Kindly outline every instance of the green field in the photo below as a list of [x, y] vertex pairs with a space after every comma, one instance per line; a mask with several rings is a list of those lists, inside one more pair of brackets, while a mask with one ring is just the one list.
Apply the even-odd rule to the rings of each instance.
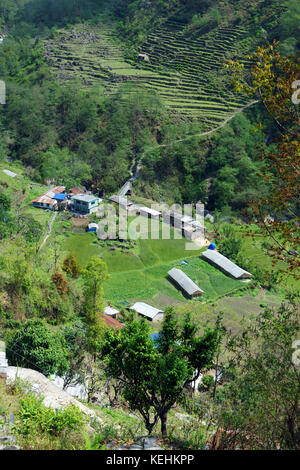
[[[124, 253], [117, 242], [103, 242], [99, 245], [95, 234], [76, 234], [68, 236], [63, 246], [64, 252], [74, 252], [82, 264], [86, 263], [91, 256], [99, 256], [107, 263], [110, 276], [104, 287], [104, 294], [106, 299], [114, 303], [126, 300], [130, 301], [139, 300], [150, 301], [160, 307], [159, 295], [169, 299], [168, 303], [173, 304], [184, 302], [202, 302], [202, 300], [188, 300], [168, 279], [167, 273], [173, 267], [178, 266], [205, 291], [203, 300], [213, 300], [239, 289], [245, 285], [241, 282], [230, 278], [211, 266], [200, 258], [201, 250], [196, 246], [194, 251], [186, 251], [186, 240], [182, 239], [178, 240], [144, 240], [138, 239], [135, 247], [128, 252]], [[115, 246], [115, 251], [110, 251], [111, 246]], [[180, 264], [184, 259], [188, 265]]]

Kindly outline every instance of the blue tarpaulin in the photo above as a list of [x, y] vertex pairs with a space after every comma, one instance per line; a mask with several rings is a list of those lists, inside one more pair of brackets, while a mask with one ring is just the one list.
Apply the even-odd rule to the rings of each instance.
[[155, 345], [156, 348], [158, 346], [157, 342], [158, 344], [159, 336], [160, 336], [159, 333], [154, 333], [156, 334], [151, 334], [150, 337], [154, 343]]
[[56, 194], [53, 199], [57, 200], [58, 201], [64, 201], [67, 197], [67, 195], [62, 193], [58, 194]]

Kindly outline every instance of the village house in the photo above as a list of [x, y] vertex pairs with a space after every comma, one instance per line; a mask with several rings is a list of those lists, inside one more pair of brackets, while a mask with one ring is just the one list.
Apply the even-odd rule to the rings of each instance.
[[153, 209], [148, 208], [143, 206], [144, 207], [140, 207], [140, 215], [145, 217], [154, 219], [159, 220], [161, 215], [161, 212], [158, 211]]
[[119, 314], [120, 314], [120, 311], [110, 306], [106, 306], [104, 310], [104, 314], [108, 316], [116, 319]]
[[33, 200], [32, 203], [33, 206], [39, 208], [51, 210], [57, 210], [59, 201], [63, 200], [68, 196], [64, 194], [65, 188], [66, 187], [55, 187], [48, 191], [44, 194]]
[[71, 202], [70, 209], [71, 211], [79, 213], [85, 215], [91, 214], [96, 212], [98, 208], [100, 200], [101, 199], [97, 197], [92, 195], [86, 194], [81, 194], [74, 196], [71, 198]]

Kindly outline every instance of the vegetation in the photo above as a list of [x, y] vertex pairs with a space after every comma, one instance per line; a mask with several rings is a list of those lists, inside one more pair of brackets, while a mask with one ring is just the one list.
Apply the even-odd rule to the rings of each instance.
[[156, 347], [149, 335], [150, 330], [145, 320], [141, 321], [132, 320], [127, 323], [125, 328], [116, 335], [110, 331], [106, 332], [101, 351], [102, 358], [106, 359], [105, 370], [108, 376], [119, 380], [122, 385], [122, 394], [128, 402], [131, 409], [138, 410], [144, 420], [146, 427], [150, 435], [158, 419], [161, 421], [161, 434], [166, 437], [167, 429], [167, 416], [169, 411], [179, 399], [186, 385], [197, 379], [203, 370], [212, 365], [218, 341], [217, 330], [209, 329], [200, 337], [196, 337], [197, 327], [191, 323], [190, 317], [186, 316], [181, 329], [174, 317], [174, 312], [170, 309], [165, 312], [164, 320]]
[[216, 410], [218, 425], [222, 430], [219, 448], [226, 449], [238, 447], [244, 449], [295, 449], [299, 448], [299, 368], [293, 359], [295, 355], [293, 346], [295, 338], [299, 335], [299, 311], [297, 305], [297, 299], [291, 299], [291, 303], [283, 305], [277, 310], [267, 308], [261, 316], [254, 324], [245, 330], [242, 336], [233, 338], [229, 347], [232, 353], [230, 362], [224, 383], [217, 392], [217, 405]]
[[68, 368], [68, 352], [62, 336], [58, 336], [57, 333], [52, 332], [48, 327], [45, 321], [36, 319], [37, 320], [29, 320], [12, 333], [8, 339], [7, 344], [7, 356], [10, 363], [24, 367], [35, 369], [47, 375], [54, 373], [58, 373], [63, 374]]
[[[0, 107], [0, 335], [5, 341], [9, 364], [61, 376], [64, 389], [79, 384], [85, 393], [85, 403], [99, 420], [85, 419], [77, 407], [55, 410], [48, 408], [23, 383], [0, 383], [0, 431], [5, 428], [8, 413], [12, 410], [17, 420], [12, 431], [23, 449], [107, 449], [106, 445], [129, 445], [142, 434], [158, 435], [160, 446], [188, 449], [299, 449], [299, 312], [297, 304], [299, 285], [299, 108], [290, 98], [298, 95], [299, 61], [299, 3], [295, 0], [231, 0], [226, 2], [207, 0], [113, 0], [0, 0], [0, 79], [6, 82], [7, 104]], [[85, 233], [88, 222], [98, 222], [99, 214], [80, 219], [61, 206], [57, 214], [33, 208], [32, 201], [55, 185], [84, 188], [104, 198], [118, 191], [130, 177], [134, 183], [131, 197], [137, 204], [203, 202], [210, 213], [205, 220], [207, 243], [213, 241], [220, 252], [254, 275], [250, 283], [230, 278], [203, 260], [198, 245], [187, 251], [185, 239], [171, 239], [147, 239], [150, 222], [144, 217], [138, 240], [98, 240], [94, 233]], [[188, 300], [167, 278], [168, 271], [176, 265], [204, 290], [203, 297]], [[128, 312], [128, 306], [139, 299], [165, 310], [163, 324], [146, 322]], [[119, 308], [122, 327], [102, 318], [106, 304]], [[197, 378], [201, 382], [195, 393], [190, 386]], [[142, 221], [136, 216], [129, 220], [136, 228]], [[155, 342], [150, 334], [160, 334]]]

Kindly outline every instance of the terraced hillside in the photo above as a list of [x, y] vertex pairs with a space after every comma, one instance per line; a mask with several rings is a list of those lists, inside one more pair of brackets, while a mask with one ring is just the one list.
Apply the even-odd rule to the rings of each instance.
[[116, 41], [113, 28], [106, 24], [96, 26], [78, 25], [71, 30], [60, 30], [57, 38], [46, 42], [46, 56], [61, 80], [79, 78], [84, 86], [89, 86], [99, 82], [104, 85], [107, 93], [115, 93], [123, 83], [127, 83], [132, 85], [125, 88], [127, 94], [140, 87], [159, 93], [170, 112], [188, 119], [196, 119], [202, 121], [204, 130], [216, 127], [237, 109], [246, 104], [246, 99], [236, 96], [231, 92], [223, 71], [223, 61], [238, 54], [238, 45], [247, 32], [241, 27], [221, 27], [196, 39], [187, 39], [184, 35], [184, 27], [179, 23], [170, 20], [148, 36], [147, 41], [139, 46], [139, 52], [148, 56], [149, 60], [138, 59], [138, 54], [130, 59], [125, 59], [125, 52], [120, 42]]

